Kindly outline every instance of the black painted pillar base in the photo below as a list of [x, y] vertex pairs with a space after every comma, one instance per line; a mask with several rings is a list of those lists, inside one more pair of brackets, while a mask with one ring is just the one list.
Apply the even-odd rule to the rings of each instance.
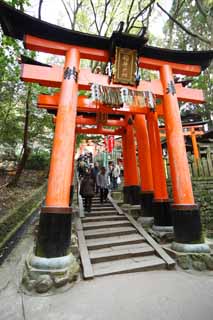
[[36, 246], [35, 255], [37, 256], [49, 258], [59, 257], [66, 256], [69, 252], [70, 243], [71, 239], [71, 208], [44, 207], [43, 207], [41, 211], [39, 224], [39, 228]]
[[204, 241], [202, 234], [202, 227], [200, 217], [200, 209], [198, 205], [197, 204], [193, 205], [180, 205], [174, 204], [173, 206], [172, 204], [173, 221], [174, 227], [175, 241], [179, 243], [188, 243], [186, 244], [195, 243], [203, 243]]
[[154, 218], [154, 224], [155, 226], [159, 226], [168, 227], [173, 225], [172, 220], [171, 205], [170, 200], [162, 200], [156, 199], [158, 200], [153, 200], [152, 205], [152, 211]]
[[124, 186], [123, 190], [124, 196], [124, 203], [130, 204], [133, 205], [140, 204], [141, 200], [140, 199], [140, 186], [136, 185], [134, 186]]
[[152, 191], [142, 191], [140, 194], [141, 203], [141, 207], [143, 214], [144, 217], [153, 217], [152, 208], [153, 204], [153, 200], [154, 194]]

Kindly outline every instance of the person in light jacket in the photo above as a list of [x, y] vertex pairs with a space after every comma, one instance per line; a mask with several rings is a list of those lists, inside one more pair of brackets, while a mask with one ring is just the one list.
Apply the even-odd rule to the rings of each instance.
[[120, 168], [118, 164], [114, 165], [114, 163], [113, 163], [112, 178], [112, 185], [114, 190], [116, 190], [118, 186], [117, 180], [119, 176], [120, 178]]
[[102, 167], [100, 171], [97, 175], [96, 180], [98, 188], [99, 186], [100, 192], [100, 202], [103, 203], [103, 201], [107, 202], [108, 188], [108, 175], [105, 167]]

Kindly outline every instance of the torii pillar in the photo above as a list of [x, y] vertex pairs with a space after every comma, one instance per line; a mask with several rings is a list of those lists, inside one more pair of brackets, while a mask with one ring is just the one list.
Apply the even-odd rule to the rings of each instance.
[[200, 156], [197, 142], [195, 129], [193, 128], [192, 127], [190, 131], [191, 135], [191, 139], [193, 148], [194, 157], [196, 160], [197, 161], [199, 160]]
[[141, 205], [144, 218], [145, 217], [153, 217], [152, 208], [152, 201], [154, 196], [152, 170], [151, 161], [150, 146], [146, 120], [144, 115], [137, 114], [134, 119], [134, 123], [135, 127], [136, 135], [138, 150], [139, 165], [141, 181]]
[[124, 168], [124, 186], [123, 190], [124, 194], [124, 203], [135, 204], [139, 204], [140, 202], [139, 194], [140, 192], [138, 173], [137, 167], [136, 152], [133, 128], [132, 123], [127, 125], [126, 130], [122, 137], [123, 156]]
[[73, 158], [75, 142], [75, 128], [77, 109], [77, 103], [78, 85], [77, 80], [80, 61], [80, 55], [77, 49], [71, 47], [66, 54], [65, 65], [58, 108], [54, 138], [51, 158], [50, 167], [45, 205], [42, 209], [40, 217], [38, 237], [37, 241], [35, 255], [41, 257], [52, 258], [65, 256], [69, 253], [69, 249], [71, 236], [71, 208], [69, 207], [70, 197], [70, 190], [73, 174]]
[[200, 211], [199, 206], [195, 203], [193, 193], [186, 151], [180, 114], [178, 102], [176, 94], [172, 68], [168, 65], [163, 65], [160, 70], [160, 76], [164, 92], [163, 103], [163, 107], [167, 140], [168, 152], [170, 164], [173, 193], [174, 202], [173, 206], [173, 220], [175, 237], [175, 241], [173, 244], [173, 248], [179, 251], [208, 251], [209, 249], [207, 245], [203, 244], [202, 230], [200, 218]]
[[152, 208], [154, 219], [154, 224], [153, 228], [157, 230], [166, 230], [172, 226], [172, 219], [171, 214], [170, 201], [168, 196], [166, 180], [164, 165], [162, 155], [162, 150], [160, 138], [160, 134], [158, 124], [158, 119], [157, 112], [149, 111], [147, 114], [147, 120], [148, 128], [150, 143], [151, 157], [152, 167], [152, 171], [154, 190], [154, 197], [153, 201]]

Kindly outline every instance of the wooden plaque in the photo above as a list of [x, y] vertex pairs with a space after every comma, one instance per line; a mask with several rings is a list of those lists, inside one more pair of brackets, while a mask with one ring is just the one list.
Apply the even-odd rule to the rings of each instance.
[[116, 83], [126, 84], [135, 85], [135, 80], [136, 64], [137, 52], [138, 51], [125, 48], [116, 47], [115, 64], [115, 71], [114, 78], [113, 82]]

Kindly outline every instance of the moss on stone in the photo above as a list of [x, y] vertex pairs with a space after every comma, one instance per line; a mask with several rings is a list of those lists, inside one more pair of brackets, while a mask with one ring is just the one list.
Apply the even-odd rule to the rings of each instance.
[[45, 184], [34, 192], [31, 197], [30, 197], [23, 203], [18, 207], [14, 209], [7, 215], [2, 219], [0, 221], [0, 248], [2, 248], [6, 242], [17, 230], [38, 207], [41, 203], [44, 195], [45, 187], [46, 189], [46, 184]]
[[185, 270], [187, 270], [191, 268], [191, 259], [189, 255], [179, 255], [177, 258], [177, 262], [180, 267]]

